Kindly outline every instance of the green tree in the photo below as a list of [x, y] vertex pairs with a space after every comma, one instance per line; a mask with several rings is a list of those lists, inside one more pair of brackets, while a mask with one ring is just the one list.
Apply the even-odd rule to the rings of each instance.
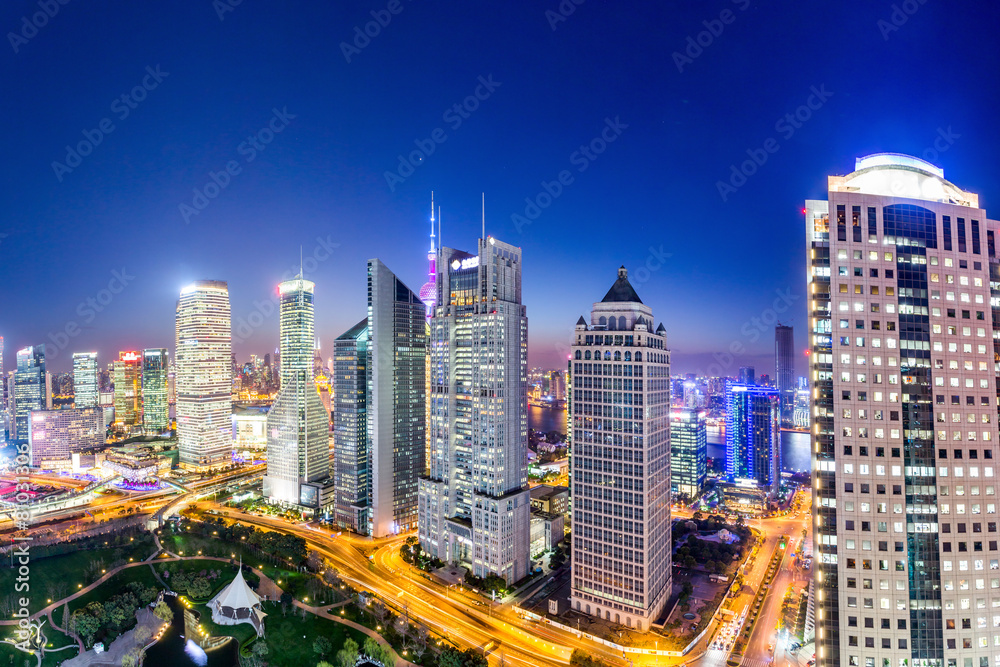
[[313, 651], [322, 657], [328, 654], [332, 649], [332, 642], [326, 636], [322, 636], [317, 637], [313, 644]]
[[101, 624], [94, 616], [83, 610], [76, 610], [70, 619], [70, 629], [79, 634], [83, 638], [86, 645], [90, 647], [94, 636], [100, 628]]
[[203, 599], [208, 597], [211, 593], [212, 588], [208, 581], [205, 577], [196, 577], [189, 583], [188, 592], [191, 597], [198, 599]]
[[352, 639], [348, 638], [345, 642], [342, 649], [337, 652], [336, 658], [338, 667], [354, 667], [359, 653], [359, 648], [357, 643]]
[[167, 623], [171, 623], [173, 619], [173, 612], [164, 600], [160, 600], [154, 608], [153, 612], [155, 616]]

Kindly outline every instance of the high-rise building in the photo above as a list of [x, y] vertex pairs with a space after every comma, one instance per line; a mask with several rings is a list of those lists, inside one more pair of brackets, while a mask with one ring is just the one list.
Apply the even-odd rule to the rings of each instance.
[[772, 494], [777, 492], [780, 484], [780, 437], [778, 392], [772, 388], [746, 384], [727, 382], [726, 389], [726, 473], [732, 479], [751, 480], [760, 488]]
[[232, 450], [231, 399], [231, 314], [227, 283], [223, 281], [195, 281], [181, 290], [176, 312], [175, 384], [178, 445], [180, 465], [187, 468], [202, 469], [230, 463]]
[[794, 425], [794, 416], [796, 389], [795, 380], [794, 332], [793, 327], [779, 324], [775, 328], [775, 365], [780, 404], [780, 420], [781, 426], [789, 427]]
[[1000, 554], [994, 499], [998, 459], [996, 355], [1000, 354], [1000, 319], [994, 305], [1000, 297], [1000, 259], [996, 252], [997, 221], [988, 220], [977, 196], [945, 180], [943, 170], [921, 159], [897, 154], [877, 154], [857, 159], [852, 174], [829, 177], [827, 201], [806, 200], [813, 430], [816, 655], [821, 667], [852, 664], [993, 665], [1000, 661], [996, 615], [1000, 599], [995, 577]]
[[142, 389], [143, 425], [147, 433], [157, 433], [167, 430], [169, 426], [168, 380], [167, 376], [169, 367], [167, 350], [163, 348], [144, 349], [142, 360]]
[[33, 410], [30, 416], [28, 434], [31, 465], [45, 469], [69, 470], [72, 466], [72, 454], [102, 448], [105, 443], [104, 412], [100, 406], [93, 407], [52, 410]]
[[329, 413], [323, 404], [313, 378], [314, 310], [313, 298], [315, 286], [313, 282], [298, 277], [278, 285], [280, 317], [279, 329], [281, 350], [281, 384], [278, 395], [268, 415], [267, 426], [267, 472], [263, 480], [263, 494], [274, 502], [308, 506], [318, 509], [318, 497], [313, 497], [313, 487], [305, 483], [321, 481], [329, 477]]
[[603, 299], [593, 304], [589, 325], [582, 316], [577, 320], [572, 348], [573, 420], [573, 467], [571, 479], [573, 523], [571, 604], [575, 610], [646, 632], [660, 615], [671, 593], [671, 499], [670, 354], [666, 347], [666, 332], [662, 323], [655, 328], [652, 309], [643, 303], [628, 280], [627, 270], [621, 266], [616, 280]]
[[13, 398], [13, 418], [14, 430], [12, 442], [17, 445], [27, 445], [29, 441], [29, 420], [31, 411], [46, 409], [49, 401], [46, 376], [45, 344], [20, 349], [17, 353], [17, 365], [14, 373]]
[[676, 493], [683, 495], [692, 500], [698, 497], [703, 490], [707, 475], [707, 430], [704, 415], [697, 410], [683, 409], [672, 412], [671, 418], [671, 456], [670, 460], [671, 472], [671, 484]]
[[137, 351], [121, 351], [113, 366], [114, 388], [115, 423], [126, 426], [138, 425], [142, 423], [142, 355]]
[[738, 380], [739, 384], [753, 385], [757, 385], [757, 378], [755, 374], [755, 368], [751, 366], [739, 367]]
[[73, 353], [74, 407], [79, 408], [95, 407], [99, 405], [99, 378], [96, 352]]
[[335, 501], [334, 514], [335, 522], [342, 527], [360, 533], [365, 532], [369, 524], [368, 511], [369, 475], [367, 437], [367, 373], [368, 319], [365, 318], [335, 340], [334, 375], [334, 439]]
[[368, 316], [367, 411], [369, 458], [370, 534], [376, 538], [416, 528], [418, 519], [418, 479], [424, 472], [426, 438], [425, 404], [426, 400], [425, 381], [427, 338], [426, 305], [378, 259], [368, 260]]
[[530, 501], [527, 480], [527, 316], [521, 301], [521, 249], [488, 236], [479, 240], [477, 255], [450, 248], [439, 249], [436, 291], [439, 299], [430, 322], [431, 389], [429, 474], [419, 482], [419, 537], [423, 550], [445, 562], [457, 561], [468, 564], [475, 576], [484, 577], [492, 573], [513, 584], [529, 572], [530, 524]]
[[8, 436], [8, 412], [7, 389], [7, 377], [4, 371], [4, 339], [0, 335], [0, 442], [6, 443]]

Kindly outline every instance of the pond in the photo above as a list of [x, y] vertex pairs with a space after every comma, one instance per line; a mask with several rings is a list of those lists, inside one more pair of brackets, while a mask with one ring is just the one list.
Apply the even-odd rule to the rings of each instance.
[[183, 608], [173, 596], [165, 596], [165, 600], [174, 613], [173, 621], [159, 642], [147, 650], [146, 665], [169, 665], [173, 667], [238, 667], [237, 653], [238, 647], [234, 639], [220, 647], [207, 652], [193, 642], [183, 637], [184, 628]]

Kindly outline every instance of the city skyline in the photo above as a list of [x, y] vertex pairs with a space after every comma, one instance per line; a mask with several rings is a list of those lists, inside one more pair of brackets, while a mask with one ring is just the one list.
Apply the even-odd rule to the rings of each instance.
[[[939, 58], [920, 46], [939, 25], [980, 30], [998, 10], [923, 6], [906, 24], [883, 31], [892, 9], [858, 2], [836, 8], [794, 7], [781, 17], [743, 0], [728, 4], [736, 19], [693, 58], [685, 50], [719, 15], [708, 7], [648, 7], [634, 13], [594, 4], [552, 24], [541, 7], [469, 7], [443, 20], [431, 9], [409, 4], [361, 53], [345, 56], [341, 47], [371, 16], [369, 6], [285, 7], [267, 11], [244, 5], [220, 18], [211, 6], [172, 8], [153, 24], [154, 13], [127, 6], [89, 9], [90, 29], [80, 31], [71, 6], [0, 63], [11, 86], [44, 103], [48, 89], [65, 91], [69, 104], [7, 105], [10, 121], [23, 130], [3, 138], [8, 154], [38, 156], [5, 173], [12, 197], [3, 226], [1, 280], [15, 285], [29, 257], [100, 257], [99, 261], [70, 261], [71, 271], [49, 273], [48, 308], [32, 308], [28, 290], [4, 290], [0, 310], [26, 314], [3, 323], [8, 351], [46, 342], [53, 370], [68, 371], [72, 351], [97, 350], [103, 360], [120, 350], [169, 347], [172, 297], [184, 283], [208, 277], [230, 282], [234, 328], [296, 267], [301, 246], [313, 281], [334, 297], [317, 314], [317, 330], [327, 349], [364, 305], [357, 276], [366, 257], [379, 256], [411, 286], [425, 283], [429, 194], [441, 208], [443, 242], [468, 237], [481, 225], [481, 193], [486, 192], [486, 231], [523, 248], [528, 264], [524, 302], [537, 315], [529, 346], [530, 364], [555, 367], [573, 315], [562, 302], [547, 306], [548, 286], [571, 274], [576, 262], [625, 264], [653, 305], [690, 325], [671, 333], [677, 371], [704, 370], [736, 342], [747, 348], [731, 363], [769, 368], [769, 310], [779, 298], [782, 322], [804, 327], [803, 256], [794, 240], [801, 226], [800, 194], [821, 195], [821, 174], [848, 165], [854, 156], [887, 150], [930, 157], [989, 200], [999, 178], [983, 147], [996, 140], [998, 131], [982, 111], [998, 96], [997, 86], [972, 84], [963, 63], [988, 59], [989, 40], [971, 39]], [[850, 26], [857, 48], [839, 52], [836, 67], [799, 65], [796, 46], [772, 38], [795, 22], [828, 24], [822, 42]], [[941, 99], [967, 100], [974, 89], [981, 104], [925, 105], [902, 114], [885, 114], [899, 94], [933, 80]], [[447, 137], [393, 190], [384, 177], [439, 126]], [[233, 347], [240, 357], [273, 351], [279, 323], [273, 314]], [[119, 244], [135, 227], [161, 242], [137, 265], [102, 250]], [[717, 184], [744, 178], [731, 175], [771, 137], [781, 146], [724, 202]], [[511, 216], [525, 216], [525, 198], [536, 200], [565, 168], [574, 179], [530, 224], [517, 227]], [[569, 157], [607, 129], [606, 118], [628, 125], [581, 173]], [[52, 170], [107, 117], [115, 128], [69, 174]], [[185, 221], [178, 206], [191, 203], [232, 160], [240, 170], [198, 214]], [[746, 250], [782, 259], [757, 263], [754, 281], [740, 281], [740, 268], [723, 260]], [[264, 128], [274, 135], [251, 163], [238, 147]], [[441, 117], [471, 96], [474, 109], [456, 129]], [[24, 12], [15, 4], [0, 8], [0, 23], [15, 31]], [[590, 244], [610, 224], [629, 224], [636, 232]], [[735, 89], [741, 92], [742, 123], [727, 123]], [[886, 78], [864, 66], [872, 56], [900, 75]], [[581, 292], [602, 289], [597, 275], [579, 274]], [[699, 231], [708, 219], [720, 228], [709, 244]], [[187, 33], [198, 48], [180, 50], [173, 36]], [[129, 164], [150, 169], [156, 178], [134, 179]], [[774, 126], [802, 108], [809, 121]], [[245, 39], [246, 34], [273, 34], [274, 44]], [[502, 124], [513, 113], [522, 119], [515, 130]], [[82, 51], [92, 54], [87, 65], [73, 61]], [[525, 99], [533, 100], [531, 115], [520, 114]], [[259, 77], [275, 66], [283, 77]], [[119, 99], [134, 89], [141, 101]], [[471, 33], [485, 41], [470, 49]], [[115, 42], [114, 55], [97, 45]], [[498, 82], [491, 93], [479, 80]], [[798, 375], [806, 362], [798, 349]], [[333, 85], [314, 86], [321, 75]]]

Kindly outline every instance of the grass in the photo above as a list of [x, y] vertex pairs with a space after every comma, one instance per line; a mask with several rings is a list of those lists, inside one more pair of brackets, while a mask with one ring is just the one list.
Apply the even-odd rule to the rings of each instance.
[[137, 581], [148, 587], [152, 586], [161, 589], [162, 587], [155, 578], [148, 565], [139, 565], [121, 571], [100, 585], [83, 595], [73, 600], [69, 604], [70, 614], [94, 601], [103, 602], [112, 597], [125, 591], [128, 584]]
[[299, 612], [288, 611], [287, 615], [283, 615], [280, 603], [264, 603], [264, 610], [268, 615], [265, 621], [265, 641], [269, 649], [266, 661], [275, 667], [297, 667], [316, 664], [320, 659], [313, 649], [313, 641], [321, 635], [327, 637], [331, 642], [333, 647], [330, 655], [325, 657], [330, 662], [349, 636], [361, 646], [367, 636], [359, 631], [341, 624], [309, 614], [303, 619]]

